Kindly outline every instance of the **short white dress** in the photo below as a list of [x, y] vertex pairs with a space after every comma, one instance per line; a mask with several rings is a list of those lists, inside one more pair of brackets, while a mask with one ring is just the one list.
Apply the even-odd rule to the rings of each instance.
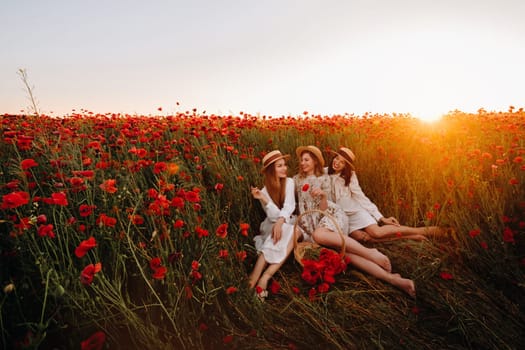
[[344, 179], [338, 174], [329, 175], [331, 179], [331, 194], [333, 199], [345, 212], [348, 218], [348, 234], [360, 229], [363, 229], [373, 224], [378, 224], [378, 222], [383, 216], [376, 206], [363, 192], [359, 184], [357, 176], [355, 172], [352, 172], [351, 180], [348, 186], [345, 186]]
[[311, 196], [311, 190], [314, 188], [321, 188], [327, 195], [328, 203], [328, 207], [326, 211], [332, 217], [330, 218], [317, 212], [311, 212], [302, 216], [297, 226], [302, 232], [304, 240], [314, 242], [312, 235], [316, 228], [321, 227], [327, 228], [337, 234], [339, 228], [344, 234], [348, 229], [348, 220], [346, 214], [337, 204], [332, 201], [330, 192], [331, 188], [331, 181], [328, 175], [324, 174], [319, 176], [312, 175], [303, 177], [299, 175], [294, 176], [295, 188], [297, 198], [299, 215], [311, 210], [319, 209], [320, 199]]
[[[271, 264], [281, 263], [287, 256], [287, 248], [290, 241], [293, 237], [293, 231], [295, 220], [294, 214], [296, 203], [294, 189], [294, 181], [290, 178], [286, 178], [285, 201], [281, 209], [275, 204], [269, 195], [265, 186], [261, 191], [269, 200], [267, 204], [263, 208], [266, 214], [266, 218], [260, 225], [260, 234], [254, 237], [255, 247], [258, 253], [264, 254], [265, 260]], [[285, 222], [282, 227], [282, 235], [280, 240], [274, 244], [272, 237], [272, 231], [274, 223], [281, 217], [285, 218]]]

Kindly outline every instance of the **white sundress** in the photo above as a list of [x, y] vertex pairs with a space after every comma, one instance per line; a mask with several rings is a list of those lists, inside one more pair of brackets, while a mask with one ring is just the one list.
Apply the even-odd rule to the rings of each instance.
[[345, 212], [348, 218], [348, 234], [360, 229], [363, 229], [378, 222], [383, 216], [376, 206], [364, 193], [360, 187], [356, 173], [352, 172], [351, 180], [348, 186], [345, 186], [343, 178], [338, 174], [334, 174], [330, 175], [332, 184], [332, 198]]
[[[260, 225], [260, 234], [254, 237], [255, 247], [258, 253], [262, 253], [268, 263], [272, 264], [281, 263], [287, 256], [287, 247], [293, 237], [293, 231], [295, 220], [294, 214], [296, 201], [295, 203], [294, 183], [291, 178], [287, 178], [286, 183], [285, 201], [281, 209], [275, 204], [269, 195], [265, 187], [260, 191], [270, 200], [263, 208], [266, 214], [266, 218]], [[272, 237], [272, 232], [273, 226], [280, 216], [286, 219], [282, 227], [282, 235], [280, 240], [274, 244]]]
[[302, 214], [310, 210], [319, 209], [319, 199], [311, 196], [311, 190], [314, 188], [321, 188], [327, 195], [328, 203], [328, 207], [326, 211], [332, 217], [330, 218], [317, 212], [313, 212], [303, 215], [297, 225], [303, 233], [303, 239], [306, 241], [314, 241], [312, 235], [316, 228], [321, 227], [327, 228], [335, 233], [340, 229], [344, 235], [348, 229], [348, 220], [346, 214], [337, 204], [332, 201], [330, 192], [331, 188], [329, 175], [324, 174], [320, 176], [311, 175], [304, 177], [298, 175], [294, 176], [295, 188], [297, 197], [299, 214]]

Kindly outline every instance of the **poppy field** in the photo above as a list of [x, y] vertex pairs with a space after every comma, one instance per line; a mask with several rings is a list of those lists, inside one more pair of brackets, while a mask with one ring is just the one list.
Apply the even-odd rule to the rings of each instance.
[[[525, 339], [525, 111], [511, 107], [506, 111], [469, 114], [456, 111], [431, 124], [406, 115], [313, 115], [307, 112], [300, 116], [210, 115], [192, 110], [171, 115], [145, 116], [83, 112], [62, 117], [19, 115], [1, 115], [0, 164], [0, 347], [7, 349], [295, 349], [325, 348], [452, 349], [518, 349]], [[424, 241], [401, 240], [370, 244], [390, 257], [394, 271], [416, 281], [417, 296], [414, 300], [396, 288], [352, 268], [350, 264], [338, 267], [337, 275], [325, 276], [304, 268], [291, 256], [270, 282], [267, 301], [260, 302], [248, 286], [248, 277], [257, 257], [253, 241], [265, 213], [252, 197], [249, 186], [263, 186], [259, 163], [267, 152], [277, 149], [292, 156], [289, 162], [289, 177], [297, 173], [296, 147], [310, 144], [319, 147], [328, 161], [331, 151], [343, 145], [354, 150], [360, 185], [385, 216], [395, 216], [403, 225], [438, 225], [447, 228], [447, 234]]]

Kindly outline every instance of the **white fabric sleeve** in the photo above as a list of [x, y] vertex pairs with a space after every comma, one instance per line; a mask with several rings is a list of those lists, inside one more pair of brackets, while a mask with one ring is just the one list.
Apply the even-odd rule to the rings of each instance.
[[285, 222], [289, 222], [291, 216], [295, 210], [295, 189], [294, 182], [291, 178], [286, 178], [285, 200], [281, 210], [273, 201], [269, 195], [265, 186], [262, 190], [263, 194], [268, 198], [268, 203], [263, 208], [266, 214], [270, 221], [275, 222], [280, 217], [285, 218]]
[[353, 172], [349, 186], [351, 191], [352, 196], [361, 206], [364, 209], [372, 215], [378, 222], [383, 216], [374, 203], [365, 195], [360, 186], [358, 180], [357, 176], [355, 172]]

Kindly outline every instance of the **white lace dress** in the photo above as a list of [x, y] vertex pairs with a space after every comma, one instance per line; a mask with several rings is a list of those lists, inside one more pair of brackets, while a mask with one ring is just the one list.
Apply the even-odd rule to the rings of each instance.
[[[287, 256], [287, 247], [290, 241], [293, 237], [293, 231], [295, 220], [294, 212], [296, 207], [294, 188], [294, 181], [290, 178], [286, 178], [285, 201], [281, 209], [273, 202], [265, 187], [260, 191], [270, 200], [263, 208], [266, 214], [266, 218], [260, 225], [260, 234], [254, 237], [255, 247], [258, 253], [264, 254], [265, 260], [271, 264], [282, 262]], [[272, 237], [272, 232], [273, 226], [280, 216], [286, 219], [282, 227], [282, 235], [280, 240], [274, 244]]]
[[326, 211], [331, 217], [331, 218], [316, 212], [312, 212], [301, 216], [300, 221], [297, 226], [300, 228], [303, 234], [303, 239], [307, 241], [313, 241], [311, 236], [317, 227], [325, 227], [337, 234], [339, 228], [343, 233], [347, 233], [348, 220], [344, 211], [336, 204], [332, 201], [330, 192], [331, 188], [331, 181], [328, 175], [324, 174], [320, 176], [311, 175], [304, 177], [298, 175], [294, 176], [295, 188], [297, 198], [299, 215], [311, 210], [319, 208], [319, 198], [315, 198], [310, 195], [313, 188], [321, 188], [327, 194], [328, 204]]
[[330, 175], [332, 181], [332, 187], [331, 191], [333, 200], [343, 209], [348, 217], [348, 229], [347, 233], [349, 234], [359, 229], [363, 229], [373, 224], [377, 224], [378, 222], [383, 216], [376, 206], [364, 193], [360, 187], [356, 173], [352, 172], [351, 180], [348, 186], [345, 186], [343, 178], [338, 174], [334, 174]]

